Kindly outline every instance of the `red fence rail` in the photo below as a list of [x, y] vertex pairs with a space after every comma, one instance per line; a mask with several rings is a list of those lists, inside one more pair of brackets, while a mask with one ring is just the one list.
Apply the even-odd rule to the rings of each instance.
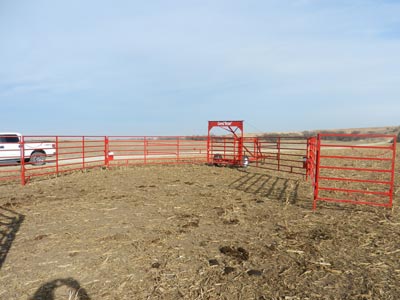
[[310, 137], [312, 138], [308, 138], [307, 145], [307, 157], [305, 161], [306, 171], [306, 180], [310, 180], [313, 186], [314, 192], [314, 194], [316, 190], [317, 164], [318, 146], [316, 137]]
[[250, 137], [222, 136], [224, 137], [211, 136], [209, 142], [208, 162], [213, 162], [218, 165], [232, 165], [243, 166], [243, 159], [248, 158], [250, 162], [254, 162], [256, 167], [269, 170], [293, 173], [298, 175], [307, 176], [308, 170], [306, 162], [308, 155], [308, 139], [303, 137], [266, 137], [262, 138], [256, 137]]
[[249, 146], [244, 148], [249, 149], [254, 148], [253, 152], [247, 151], [256, 163], [255, 165], [260, 168], [268, 170], [291, 173], [304, 176], [308, 176], [307, 162], [308, 152], [308, 139], [304, 137], [293, 136], [291, 137], [281, 137], [278, 136], [274, 137], [266, 137], [254, 139], [255, 138], [245, 138], [244, 143]]
[[396, 136], [389, 135], [337, 134], [319, 134], [317, 138], [317, 144], [314, 198], [313, 207], [315, 210], [318, 201], [336, 202], [387, 207], [392, 207], [394, 190], [395, 161], [396, 153]]
[[231, 136], [213, 136], [209, 138], [208, 162], [218, 165], [241, 165], [242, 161], [243, 153], [243, 138], [239, 137]]
[[[0, 149], [0, 182], [19, 181], [24, 184], [33, 178], [92, 168], [152, 164], [177, 164], [206, 163], [214, 160], [216, 154], [220, 155], [220, 163], [243, 166], [241, 159], [245, 157], [256, 167], [272, 171], [287, 172], [305, 177], [306, 180], [310, 180], [314, 188], [313, 206], [314, 210], [320, 201], [391, 207], [393, 203], [396, 148], [396, 136], [389, 135], [335, 134], [320, 134], [316, 137], [307, 138], [301, 137], [254, 137], [250, 138], [237, 136], [209, 137], [167, 136], [25, 136], [16, 141], [14, 136], [4, 137]], [[41, 164], [41, 158], [45, 152], [52, 155], [47, 155], [45, 164]]]
[[[123, 166], [142, 164], [171, 164], [202, 163], [207, 161], [207, 137], [163, 136], [23, 136], [19, 142], [9, 143], [14, 152], [6, 149], [0, 149], [0, 181], [6, 182], [20, 180], [23, 185], [33, 178], [98, 167], [106, 167]], [[55, 148], [54, 155], [46, 156], [45, 165], [32, 161], [30, 152], [26, 149], [33, 145], [43, 152], [49, 153], [50, 148]]]
[[173, 136], [169, 137], [147, 136], [137, 136], [133, 137], [125, 136], [113, 136], [108, 138], [107, 153], [107, 166], [113, 166], [145, 164], [172, 164], [205, 163], [207, 160], [207, 137], [197, 137]]

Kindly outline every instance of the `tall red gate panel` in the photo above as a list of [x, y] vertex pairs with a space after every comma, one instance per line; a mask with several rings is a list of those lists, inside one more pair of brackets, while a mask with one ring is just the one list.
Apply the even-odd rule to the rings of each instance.
[[395, 161], [396, 151], [396, 136], [388, 135], [338, 134], [319, 134], [317, 138], [317, 143], [315, 181], [314, 197], [313, 208], [315, 209], [319, 201], [359, 204], [386, 207], [392, 207], [394, 190]]
[[[242, 165], [244, 152], [243, 145], [243, 121], [208, 121], [207, 159], [209, 164], [214, 163], [218, 164], [235, 165]], [[211, 134], [211, 133], [214, 128], [219, 128], [229, 133], [228, 135], [219, 136], [215, 136]]]
[[318, 154], [317, 147], [317, 137], [309, 137], [307, 141], [307, 157], [305, 162], [306, 172], [306, 180], [310, 180], [313, 185], [314, 189], [315, 187], [315, 182], [317, 166], [317, 152]]

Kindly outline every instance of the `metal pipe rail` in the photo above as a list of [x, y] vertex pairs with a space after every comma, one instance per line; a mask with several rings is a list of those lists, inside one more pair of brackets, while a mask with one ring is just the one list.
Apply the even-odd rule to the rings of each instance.
[[[174, 164], [211, 163], [218, 154], [218, 164], [242, 166], [244, 158], [248, 158], [254, 167], [262, 169], [290, 173], [302, 176], [311, 182], [314, 190], [313, 209], [317, 208], [317, 203], [321, 201], [391, 207], [393, 206], [396, 147], [396, 135], [322, 134], [315, 137], [308, 138], [300, 137], [254, 137], [248, 138], [234, 135], [218, 137], [214, 136], [202, 137], [178, 136], [26, 136], [18, 143], [14, 143], [10, 149], [14, 150], [0, 148], [0, 182], [19, 181], [24, 185], [32, 178], [54, 175], [93, 168], [154, 164]], [[45, 142], [56, 149], [55, 155], [46, 157], [45, 164], [38, 164], [24, 156], [29, 143]], [[38, 149], [43, 152], [49, 149]], [[10, 162], [11, 157], [15, 162]]]
[[[318, 134], [316, 144], [316, 169], [314, 181], [314, 194], [313, 209], [316, 209], [318, 201], [322, 201], [376, 206], [389, 207], [393, 206], [396, 147], [396, 136], [392, 135], [337, 134]], [[348, 142], [339, 141], [343, 138], [352, 141]]]
[[[54, 175], [58, 175], [63, 173], [101, 167], [112, 167], [124, 165], [147, 164], [174, 164], [203, 163], [207, 161], [207, 138], [180, 136], [167, 137], [163, 136], [41, 136], [23, 136], [24, 140], [34, 141], [38, 143], [46, 141], [55, 145], [56, 151], [56, 155], [46, 157], [45, 164], [41, 165], [34, 164], [23, 158], [21, 153], [13, 154], [14, 161], [11, 163], [6, 162], [0, 165], [0, 182], [20, 181], [24, 186], [31, 178]], [[23, 154], [25, 144], [23, 140], [21, 143], [14, 143], [16, 148], [20, 149]], [[2, 158], [6, 150], [3, 151]]]

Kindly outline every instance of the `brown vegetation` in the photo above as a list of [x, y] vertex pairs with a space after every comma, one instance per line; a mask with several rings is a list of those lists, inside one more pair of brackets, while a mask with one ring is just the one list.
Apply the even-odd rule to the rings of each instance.
[[[291, 137], [295, 136], [302, 137], [306, 138], [315, 136], [319, 133], [324, 133], [347, 134], [379, 134], [396, 135], [400, 136], [400, 126], [389, 126], [387, 127], [383, 127], [361, 128], [339, 129], [332, 129], [328, 130], [324, 129], [318, 130], [307, 130], [299, 132], [271, 132], [259, 134], [258, 136], [269, 138], [274, 137]], [[359, 140], [359, 138], [355, 137], [342, 137], [337, 140], [350, 141]]]
[[0, 186], [0, 223], [4, 232], [15, 232], [7, 241], [12, 247], [1, 246], [5, 253], [4, 261], [0, 270], [0, 299], [40, 299], [51, 292], [59, 299], [64, 299], [81, 289], [79, 299], [397, 299], [399, 294], [400, 268], [400, 217], [397, 200], [392, 210], [345, 205], [321, 204], [316, 212], [312, 212], [312, 192], [310, 184], [297, 176], [253, 168], [243, 170], [195, 165], [180, 166], [154, 166], [85, 171], [46, 180], [35, 180], [29, 186], [9, 185]]

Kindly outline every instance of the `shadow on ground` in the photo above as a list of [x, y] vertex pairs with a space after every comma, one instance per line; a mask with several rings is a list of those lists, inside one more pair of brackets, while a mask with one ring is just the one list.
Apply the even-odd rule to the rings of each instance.
[[[305, 198], [299, 196], [299, 191], [301, 187], [300, 182], [304, 180], [300, 179], [290, 179], [266, 174], [243, 171], [243, 175], [238, 179], [231, 183], [230, 183], [229, 187], [244, 192], [262, 196], [271, 199], [275, 199], [281, 201], [285, 203], [296, 204], [300, 198]], [[306, 199], [300, 199], [303, 200], [308, 200]]]
[[65, 287], [69, 288], [70, 292], [70, 299], [83, 300], [91, 300], [87, 293], [85, 289], [80, 286], [79, 282], [72, 278], [66, 278], [64, 279], [58, 279], [48, 282], [40, 287], [35, 293], [29, 300], [55, 300], [55, 291], [61, 287]]
[[0, 270], [3, 264], [4, 263], [8, 253], [10, 251], [12, 244], [21, 225], [24, 220], [25, 216], [14, 211], [10, 209], [0, 206]]

